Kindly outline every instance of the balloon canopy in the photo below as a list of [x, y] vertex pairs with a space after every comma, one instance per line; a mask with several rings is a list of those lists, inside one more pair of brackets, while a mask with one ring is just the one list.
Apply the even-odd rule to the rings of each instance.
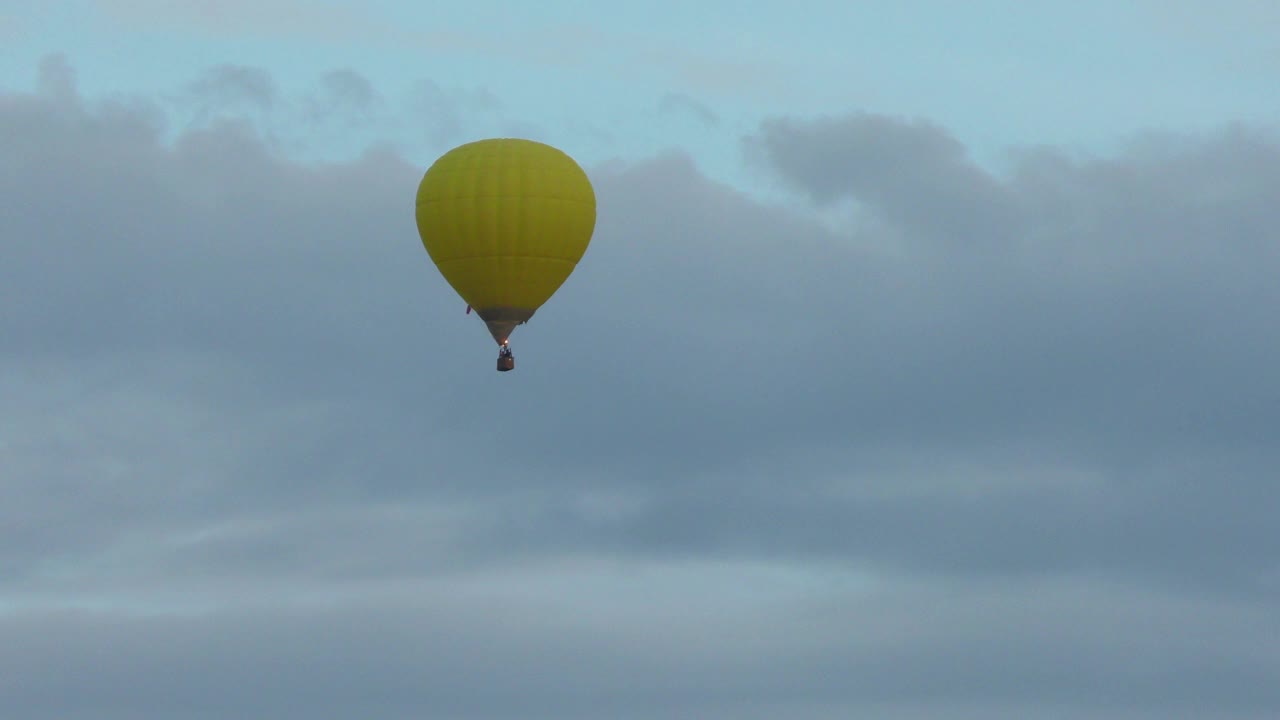
[[500, 138], [467, 143], [445, 153], [424, 173], [416, 196], [416, 224], [425, 249], [445, 279], [486, 324], [495, 341], [504, 347], [516, 326], [527, 321], [564, 283], [586, 251], [594, 229], [596, 214], [595, 194], [587, 175], [570, 156], [551, 146], [526, 139]]

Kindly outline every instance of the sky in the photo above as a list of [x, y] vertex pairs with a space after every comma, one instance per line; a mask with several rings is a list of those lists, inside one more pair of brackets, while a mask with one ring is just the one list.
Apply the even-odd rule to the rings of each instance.
[[[1280, 716], [1280, 368], [1280, 202], [1280, 5], [1259, 1], [968, 2], [528, 3], [303, 2], [299, 0], [0, 0], [0, 716], [14, 720], [494, 719], [1019, 718], [1264, 720]], [[599, 198], [595, 237], [572, 278], [512, 339], [518, 370], [495, 374], [493, 340], [432, 267], [415, 230], [411, 203], [423, 171], [450, 146], [499, 134], [551, 141], [583, 164]]]

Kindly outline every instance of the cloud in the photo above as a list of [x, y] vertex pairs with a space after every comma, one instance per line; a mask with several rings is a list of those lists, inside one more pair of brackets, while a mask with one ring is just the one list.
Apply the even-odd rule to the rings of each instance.
[[621, 65], [622, 70], [632, 70], [643, 67], [662, 69], [676, 85], [702, 96], [784, 99], [794, 91], [792, 69], [786, 63], [774, 58], [757, 55], [746, 56], [728, 55], [667, 45], [656, 45], [647, 40], [628, 37], [616, 39], [616, 47], [625, 48], [635, 61]]
[[297, 36], [327, 40], [360, 38], [375, 41], [389, 30], [385, 25], [370, 20], [368, 12], [335, 3], [314, 4], [293, 0], [220, 0], [213, 2], [197, 0], [97, 0], [107, 18], [129, 29], [162, 27], [205, 34], [237, 36]]
[[[323, 161], [357, 156], [369, 147], [393, 145], [426, 148], [428, 152], [440, 152], [469, 132], [509, 131], [515, 124], [506, 118], [501, 100], [485, 88], [445, 87], [427, 77], [417, 81], [406, 96], [386, 96], [364, 74], [349, 68], [335, 68], [319, 74], [310, 87], [282, 88], [264, 67], [223, 64], [209, 68], [193, 80], [164, 96], [162, 105], [147, 103], [150, 110], [173, 120], [176, 127], [195, 133], [221, 127], [240, 126], [245, 137], [265, 139], [270, 152]], [[66, 90], [74, 96], [74, 82]]]
[[126, 31], [157, 28], [173, 33], [241, 39], [248, 37], [321, 44], [324, 49], [335, 43], [399, 48], [416, 56], [424, 52], [441, 57], [449, 66], [467, 55], [499, 60], [528, 72], [534, 68], [572, 67], [608, 70], [612, 78], [660, 73], [669, 82], [696, 94], [743, 98], [786, 98], [794, 92], [794, 69], [779, 59], [762, 56], [760, 52], [727, 54], [705, 49], [691, 50], [678, 44], [655, 40], [650, 33], [615, 32], [602, 25], [583, 21], [579, 15], [561, 20], [553, 8], [524, 21], [505, 12], [491, 12], [495, 19], [484, 29], [474, 30], [438, 23], [425, 27], [359, 3], [333, 2], [318, 4], [294, 0], [96, 0], [107, 18]]
[[[1276, 662], [1275, 650], [1260, 631], [1274, 628], [1274, 616], [1209, 601], [1179, 602], [1126, 589], [1075, 583], [1045, 583], [1016, 588], [899, 584], [895, 590], [840, 590], [790, 582], [785, 572], [720, 568], [657, 569], [573, 565], [511, 569], [501, 577], [477, 576], [380, 588], [362, 599], [328, 597], [287, 607], [251, 603], [206, 613], [105, 616], [93, 611], [25, 613], [0, 620], [6, 651], [0, 658], [26, 718], [163, 715], [176, 718], [265, 716], [336, 718], [370, 712], [395, 719], [421, 715], [469, 718], [506, 718], [515, 710], [532, 717], [768, 717], [780, 711], [834, 719], [854, 708], [894, 711], [911, 718], [1017, 717], [1020, 712], [1049, 712], [1068, 717], [1195, 717], [1198, 712], [1233, 718], [1262, 718], [1277, 700], [1273, 684], [1255, 670]], [[785, 587], [754, 599], [752, 593], [722, 594], [726, 583], [780, 583]], [[114, 662], [103, 666], [92, 659], [100, 647], [112, 647]], [[1077, 632], [1081, 628], [1112, 628], [1110, 635]]]
[[844, 117], [803, 121], [781, 118], [766, 121], [760, 132], [744, 141], [749, 156], [766, 161], [783, 178], [824, 206], [847, 196], [874, 209], [878, 215], [908, 231], [913, 236], [948, 238], [952, 242], [970, 244], [1021, 231], [998, 182], [969, 159], [961, 143], [932, 122], [863, 113]]
[[5, 40], [15, 40], [24, 36], [27, 31], [24, 23], [20, 18], [10, 15], [4, 13], [0, 13], [0, 39]]
[[75, 100], [77, 94], [76, 73], [63, 53], [45, 57], [40, 64], [38, 80], [38, 89], [41, 94], [48, 97], [61, 100]]
[[343, 105], [355, 110], [365, 110], [377, 101], [376, 93], [368, 79], [352, 70], [335, 70], [326, 74], [323, 79], [323, 88], [333, 103]]
[[[0, 95], [0, 158], [0, 217], [7, 217], [0, 275], [0, 465], [10, 473], [0, 485], [0, 714], [14, 719], [212, 717], [850, 717], [1274, 717], [1279, 546], [1273, 528], [1279, 387], [1274, 203], [1280, 143], [1241, 127], [1202, 137], [1151, 137], [1115, 158], [1077, 158], [1044, 148], [1026, 153], [1004, 177], [977, 168], [943, 127], [885, 116], [769, 120], [748, 141], [756, 159], [819, 204], [854, 199], [877, 222], [835, 229], [804, 208], [775, 205], [706, 178], [684, 153], [589, 168], [600, 201], [597, 235], [575, 275], [515, 338], [518, 372], [494, 374], [492, 341], [429, 264], [407, 208], [423, 168], [387, 151], [316, 166], [280, 156], [251, 124], [210, 124], [167, 141], [153, 114], [127, 103], [92, 104], [53, 79], [59, 91]], [[330, 89], [360, 106], [360, 82]]]
[[464, 131], [474, 126], [478, 118], [500, 118], [502, 105], [499, 99], [485, 89], [447, 88], [432, 80], [421, 80], [416, 84], [410, 103], [414, 113], [426, 130], [428, 139], [434, 143], [442, 145], [459, 142], [464, 139]]
[[659, 101], [659, 111], [663, 113], [681, 113], [689, 115], [707, 127], [718, 127], [721, 123], [719, 116], [704, 104], [683, 93], [665, 93]]
[[249, 112], [270, 113], [279, 101], [279, 92], [271, 75], [263, 68], [235, 65], [221, 65], [208, 70], [185, 88], [186, 101], [195, 108], [198, 116], [203, 123], [212, 115]]
[[1137, 6], [1153, 23], [1154, 28], [1188, 39], [1214, 41], [1218, 50], [1231, 50], [1234, 42], [1236, 52], [1243, 48], [1265, 47], [1273, 51], [1280, 49], [1271, 30], [1280, 22], [1280, 12], [1274, 4], [1265, 0], [1234, 0], [1217, 4], [1207, 11], [1204, 7], [1188, 0], [1175, 0], [1171, 2], [1155, 2], [1144, 0]]
[[332, 124], [347, 130], [369, 126], [375, 122], [384, 101], [370, 81], [360, 73], [349, 69], [338, 69], [327, 73], [320, 79], [320, 88], [302, 97], [302, 113], [311, 124], [321, 126]]

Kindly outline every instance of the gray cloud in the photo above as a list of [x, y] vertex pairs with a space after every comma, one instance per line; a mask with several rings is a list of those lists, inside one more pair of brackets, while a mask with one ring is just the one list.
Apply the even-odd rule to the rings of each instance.
[[321, 123], [336, 119], [349, 126], [367, 123], [371, 118], [376, 106], [380, 103], [380, 97], [370, 81], [358, 72], [348, 69], [340, 69], [328, 72], [321, 79], [321, 88], [306, 99], [306, 114], [312, 122]]
[[430, 141], [436, 145], [464, 141], [464, 129], [474, 126], [479, 118], [491, 119], [500, 116], [502, 105], [499, 99], [485, 89], [447, 88], [431, 80], [422, 80], [416, 84], [413, 96], [410, 102], [416, 117], [420, 118]]
[[173, 30], [205, 34], [238, 36], [257, 35], [299, 37], [331, 41], [350, 41], [353, 37], [383, 40], [394, 36], [393, 29], [382, 23], [370, 19], [369, 14], [354, 7], [334, 4], [319, 6], [299, 0], [221, 0], [216, 4], [187, 0], [99, 0], [100, 9], [111, 22], [129, 28]]
[[41, 94], [50, 98], [73, 101], [77, 99], [76, 73], [64, 54], [56, 54], [44, 58], [40, 65], [38, 80], [38, 89]]
[[[1273, 3], [1262, 0], [1233, 0], [1216, 5], [1212, 13], [1203, 12], [1203, 8], [1188, 0], [1173, 0], [1169, 2], [1155, 2], [1151, 0], [1142, 0], [1136, 5], [1152, 23], [1152, 27], [1188, 39], [1216, 42], [1218, 51], [1249, 52], [1259, 47], [1277, 49], [1274, 37], [1268, 30], [1280, 23], [1280, 12]], [[1263, 54], [1252, 53], [1254, 60], [1266, 59]]]
[[211, 113], [252, 111], [269, 113], [279, 101], [279, 91], [273, 78], [265, 69], [239, 65], [221, 65], [209, 69], [199, 78], [189, 84], [186, 89], [187, 100], [199, 108], [199, 112], [203, 117]]
[[1016, 234], [1020, 229], [999, 183], [968, 158], [964, 147], [940, 127], [923, 120], [910, 121], [874, 114], [860, 114], [847, 117], [800, 121], [782, 117], [765, 122], [759, 134], [744, 140], [749, 157], [762, 160], [779, 171], [780, 175], [821, 204], [829, 204], [843, 197], [852, 197], [906, 231], [907, 238], [945, 238], [948, 243], [968, 246]]
[[[264, 139], [272, 152], [321, 153], [336, 148], [345, 156], [369, 146], [385, 146], [387, 134], [403, 134], [434, 149], [459, 140], [465, 128], [480, 126], [498, 127], [504, 123], [501, 100], [486, 90], [461, 87], [447, 88], [428, 78], [417, 81], [406, 97], [386, 98], [366, 76], [351, 68], [335, 68], [317, 76], [314, 86], [294, 92], [283, 91], [268, 71], [258, 67], [225, 64], [210, 68], [166, 98], [165, 109], [181, 128], [193, 132], [240, 124], [249, 136]], [[47, 67], [43, 82], [50, 83], [65, 75], [64, 83], [74, 99], [74, 77], [64, 60], [62, 71]], [[413, 118], [406, 134], [407, 116]]]
[[407, 209], [422, 169], [389, 152], [313, 167], [277, 155], [252, 126], [215, 124], [166, 142], [154, 115], [132, 104], [91, 105], [71, 92], [0, 95], [1, 152], [0, 217], [5, 218], [0, 311], [0, 715], [16, 718], [268, 717], [853, 717], [1274, 717], [1280, 552], [1272, 526], [1280, 422], [1275, 234], [1280, 144], [1240, 128], [1201, 138], [1153, 138], [1114, 158], [1077, 160], [1048, 149], [1027, 153], [1005, 178], [978, 169], [941, 127], [878, 117], [767, 122], [750, 142], [753, 154], [819, 202], [853, 199], [878, 220], [845, 232], [707, 180], [683, 154], [590, 169], [600, 201], [598, 234], [576, 275], [514, 340], [521, 367], [509, 376], [493, 373], [491, 340], [429, 265]]
[[659, 113], [680, 113], [689, 115], [707, 127], [718, 127], [721, 123], [719, 116], [706, 105], [683, 93], [665, 93], [659, 101]]
[[[1265, 632], [1277, 630], [1274, 617], [1250, 608], [1200, 601], [1183, 602], [1105, 584], [1063, 582], [1014, 587], [933, 586], [902, 582], [894, 589], [780, 591], [765, 599], [693, 596], [674, 588], [703, 589], [708, 581], [779, 581], [765, 573], [655, 573], [643, 567], [635, 578], [605, 567], [562, 568], [533, 566], [490, 577], [367, 588], [364, 594], [281, 606], [250, 602], [212, 612], [115, 615], [91, 611], [25, 613], [0, 621], [0, 634], [9, 650], [0, 660], [27, 717], [88, 717], [107, 708], [107, 717], [265, 717], [272, 713], [330, 719], [371, 711], [385, 717], [507, 718], [516, 708], [532, 717], [764, 717], [785, 710], [834, 719], [853, 709], [890, 710], [917, 718], [1016, 717], [1016, 711], [1106, 717], [1263, 717], [1278, 699], [1264, 669], [1278, 660]], [[99, 663], [101, 648], [110, 648], [114, 663]], [[1080, 628], [1110, 628], [1110, 634], [1080, 633]], [[65, 677], [81, 678], [69, 694]]]
[[16, 17], [0, 13], [0, 39], [9, 40], [16, 40], [23, 37], [27, 32], [25, 24]]

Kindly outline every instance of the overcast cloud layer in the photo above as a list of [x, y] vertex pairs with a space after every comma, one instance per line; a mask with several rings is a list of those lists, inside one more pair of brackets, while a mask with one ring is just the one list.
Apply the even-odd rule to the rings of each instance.
[[[412, 196], [424, 167], [387, 150], [331, 165], [293, 163], [250, 121], [211, 121], [168, 142], [161, 112], [145, 101], [81, 98], [67, 67], [48, 65], [39, 92], [0, 95], [0, 710], [10, 720], [429, 718], [1273, 718], [1280, 714], [1280, 540], [1275, 528], [1280, 460], [1280, 245], [1280, 141], [1246, 126], [1194, 137], [1149, 135], [1114, 157], [1074, 157], [1047, 147], [1023, 152], [1004, 177], [977, 166], [944, 126], [893, 116], [775, 117], [741, 140], [744, 157], [804, 201], [772, 204], [709, 180], [684, 152], [588, 168], [600, 198], [597, 234], [576, 275], [514, 340], [519, 370], [495, 374], [492, 341], [433, 269], [412, 226]], [[269, 107], [276, 92], [269, 73], [223, 67], [191, 85], [204, 102]], [[361, 75], [332, 73], [310, 107], [318, 122], [367, 109], [378, 94]], [[666, 104], [716, 123], [696, 99], [671, 95]], [[465, 115], [476, 99], [441, 95], [434, 101]]]

